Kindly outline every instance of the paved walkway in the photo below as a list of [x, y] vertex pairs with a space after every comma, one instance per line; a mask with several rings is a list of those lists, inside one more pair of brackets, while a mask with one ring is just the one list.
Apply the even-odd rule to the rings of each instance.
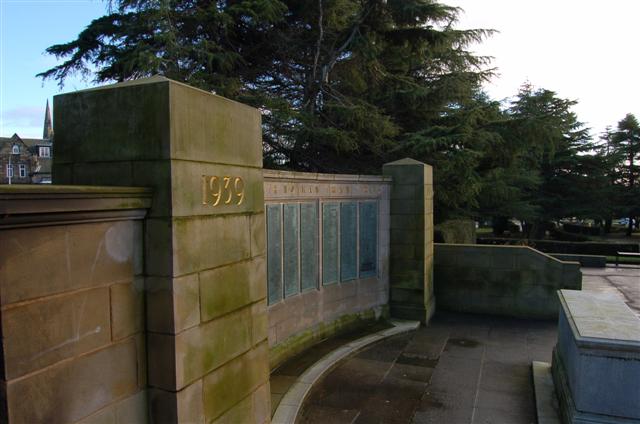
[[[528, 320], [465, 314], [438, 313], [430, 326], [405, 335], [393, 337], [375, 345], [344, 361], [313, 387], [303, 406], [298, 423], [363, 423], [512, 424], [536, 423], [531, 366], [532, 361], [550, 362], [557, 335], [555, 322]], [[583, 290], [597, 291], [621, 298], [640, 315], [640, 269], [610, 268], [603, 269], [583, 268]], [[330, 349], [335, 342], [328, 342], [323, 350]], [[305, 364], [299, 363], [293, 367], [298, 368]]]
[[631, 267], [621, 266], [619, 267], [595, 268], [582, 268], [583, 278], [583, 290], [590, 291], [594, 291], [605, 294], [614, 298], [619, 298], [626, 302], [629, 307], [640, 317], [640, 267]]
[[535, 407], [530, 369], [532, 360], [550, 361], [552, 348], [556, 339], [556, 323], [459, 314], [438, 314], [431, 325], [406, 335], [391, 338], [364, 351], [341, 364], [313, 388], [305, 403], [299, 423], [431, 423], [446, 424], [469, 423], [535, 423]]

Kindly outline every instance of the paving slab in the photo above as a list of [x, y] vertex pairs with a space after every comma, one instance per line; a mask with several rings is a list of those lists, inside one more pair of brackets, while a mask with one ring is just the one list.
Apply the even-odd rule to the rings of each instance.
[[[313, 384], [297, 414], [297, 423], [339, 423], [486, 424], [558, 424], [554, 406], [553, 383], [532, 371], [532, 361], [550, 362], [557, 335], [557, 321], [529, 320], [470, 314], [438, 312], [429, 325], [399, 336], [384, 339], [345, 359], [326, 374], [314, 374]], [[613, 298], [622, 298], [640, 317], [640, 269], [583, 268], [584, 283], [583, 290], [600, 292]], [[539, 386], [548, 391], [538, 396]], [[546, 411], [541, 412], [540, 405], [546, 405]]]
[[[322, 378], [311, 390], [304, 403], [297, 422], [302, 423], [330, 423], [335, 416], [335, 410], [349, 411], [354, 423], [449, 423], [453, 424], [478, 423], [494, 423], [523, 424], [536, 422], [535, 403], [531, 373], [531, 352], [551, 352], [556, 338], [556, 323], [552, 321], [536, 321], [465, 314], [437, 313], [430, 326], [377, 343], [349, 359]], [[463, 332], [465, 321], [471, 330], [468, 335]]]

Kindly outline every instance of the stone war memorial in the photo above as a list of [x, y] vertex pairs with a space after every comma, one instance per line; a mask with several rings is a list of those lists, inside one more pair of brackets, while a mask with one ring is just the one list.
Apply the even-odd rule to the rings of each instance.
[[[623, 301], [585, 293], [580, 263], [558, 259], [529, 248], [434, 243], [433, 169], [409, 157], [385, 164], [378, 175], [323, 174], [262, 169], [261, 111], [159, 76], [58, 95], [54, 100], [54, 141], [53, 185], [0, 186], [0, 300], [1, 350], [0, 423], [174, 423], [413, 422], [418, 423], [531, 422], [513, 412], [516, 404], [541, 423], [640, 423], [640, 320]], [[525, 395], [508, 394], [514, 380]]]

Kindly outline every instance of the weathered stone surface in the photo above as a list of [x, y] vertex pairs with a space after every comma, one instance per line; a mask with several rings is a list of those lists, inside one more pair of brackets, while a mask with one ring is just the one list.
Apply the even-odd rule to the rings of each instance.
[[256, 345], [264, 341], [267, 339], [268, 333], [269, 321], [268, 323], [267, 305], [266, 300], [256, 303], [251, 306], [252, 326], [252, 345]]
[[149, 384], [155, 387], [173, 391], [181, 389], [228, 361], [248, 350], [252, 344], [252, 329], [253, 323], [251, 313], [251, 306], [214, 320], [186, 330], [176, 336], [153, 334], [148, 334], [149, 357], [149, 367], [158, 371], [149, 375]]
[[432, 203], [427, 201], [433, 196], [431, 167], [412, 159], [406, 158], [383, 165], [383, 173], [393, 177], [390, 206], [390, 282], [391, 286], [390, 303], [392, 314], [400, 318], [419, 319], [426, 324], [433, 313], [434, 302], [431, 290], [431, 266], [427, 254], [433, 241], [433, 226]]
[[105, 287], [77, 292], [67, 295], [54, 297], [4, 310], [2, 314], [2, 324], [4, 367], [7, 379], [13, 379], [55, 363], [61, 360], [79, 355], [110, 343], [111, 337], [109, 311], [109, 289]]
[[134, 338], [136, 347], [137, 357], [137, 375], [138, 387], [141, 389], [145, 389], [147, 386], [147, 376], [148, 372], [147, 359], [147, 350], [146, 333], [138, 333]]
[[203, 323], [219, 316], [243, 307], [250, 303], [266, 298], [266, 287], [265, 282], [266, 272], [264, 256], [207, 271], [200, 272], [200, 300], [201, 318]]
[[262, 168], [261, 118], [260, 112], [256, 109], [228, 99], [175, 82], [170, 82], [171, 145], [170, 149], [172, 158], [196, 161], [230, 164]]
[[198, 274], [191, 274], [186, 276], [177, 278], [165, 277], [147, 277], [146, 281], [147, 293], [147, 327], [150, 331], [174, 334], [198, 324], [200, 320], [200, 295]]
[[[177, 219], [173, 221], [173, 247], [174, 275], [178, 276], [197, 271], [208, 269], [249, 258], [250, 250], [249, 217], [244, 215], [224, 215], [208, 217], [203, 216], [186, 219]], [[218, 248], [223, 244], [225, 248]], [[241, 232], [237, 229], [246, 229]]]
[[[231, 286], [207, 284], [216, 279], [216, 270], [255, 258], [256, 269], [249, 271], [251, 282], [264, 281], [265, 234], [260, 111], [160, 77], [154, 77], [56, 97], [60, 127], [60, 160], [56, 167], [72, 164], [70, 171], [61, 175], [71, 178], [74, 183], [107, 181], [111, 184], [129, 184], [138, 177], [157, 192], [149, 219], [145, 224], [145, 273], [147, 278], [149, 322], [148, 329], [149, 385], [172, 392], [189, 387], [206, 375], [250, 349], [253, 342], [264, 338], [264, 289], [250, 284], [241, 285], [240, 293], [234, 293]], [[180, 408], [191, 401], [174, 395], [172, 421], [182, 421]], [[92, 133], [97, 128], [104, 133], [98, 136]], [[202, 395], [194, 394], [193, 399], [202, 401]], [[243, 399], [244, 395], [233, 399], [235, 404]], [[91, 175], [91, 169], [96, 170], [98, 175]], [[134, 374], [138, 377], [141, 365]]]
[[[3, 305], [76, 289], [100, 286], [112, 282], [125, 281], [131, 278], [133, 267], [133, 221], [128, 221], [53, 226], [44, 231], [39, 228], [24, 228], [1, 231], [0, 236], [0, 244], [11, 248], [0, 249], [0, 300]], [[33, 258], [38, 258], [37, 267], [33, 263]]]
[[[73, 163], [127, 160], [142, 160], [168, 156], [169, 150], [170, 121], [169, 112], [169, 82], [157, 79], [155, 84], [134, 84], [115, 86], [55, 96], [54, 101], [54, 116], [56, 139], [56, 163]], [[136, 143], [115, 142], [113, 140], [136, 140]]]
[[250, 423], [260, 424], [269, 422], [270, 416], [270, 400], [269, 385], [265, 384], [257, 389], [251, 394], [235, 405], [228, 411], [214, 421], [215, 424], [227, 424]]
[[[155, 77], [57, 96], [54, 100], [54, 120], [56, 124], [56, 163], [92, 161], [139, 160], [165, 158], [224, 163], [261, 167], [262, 163], [260, 138], [261, 132], [259, 110], [161, 77]], [[136, 140], [136, 143], [114, 143], [113, 140]], [[77, 140], [83, 141], [80, 145], [70, 143]]]
[[150, 371], [148, 375], [148, 384], [153, 387], [160, 388], [169, 391], [176, 391], [177, 383], [176, 344], [175, 336], [170, 334], [164, 334], [149, 332], [147, 334], [147, 366]]
[[253, 394], [250, 394], [238, 403], [231, 407], [229, 410], [219, 417], [212, 421], [215, 424], [225, 424], [248, 423], [255, 423], [257, 422], [254, 417], [253, 408]]
[[576, 284], [580, 286], [581, 275], [578, 263], [565, 263], [527, 247], [517, 246], [495, 246], [436, 244], [434, 263], [435, 278], [438, 283], [435, 288], [439, 306], [450, 310], [481, 313], [487, 313], [532, 318], [556, 318], [558, 313], [558, 304], [555, 291], [562, 288], [573, 288]]
[[140, 276], [130, 283], [117, 284], [110, 286], [111, 310], [111, 331], [113, 340], [119, 340], [144, 330], [144, 279]]
[[126, 424], [139, 423], [143, 424], [148, 422], [147, 405], [147, 392], [143, 390], [134, 395], [110, 405], [96, 413], [78, 422], [78, 424]]
[[266, 232], [265, 213], [253, 214], [250, 219], [251, 225], [251, 257], [257, 256], [264, 255], [266, 251], [266, 239], [265, 241]]
[[172, 227], [172, 221], [168, 218], [151, 218], [145, 220], [145, 274], [149, 276], [156, 276], [173, 277], [173, 259], [172, 254], [173, 250]]
[[65, 423], [76, 421], [108, 405], [117, 399], [132, 395], [138, 391], [137, 382], [135, 341], [129, 340], [70, 361], [66, 361], [20, 380], [9, 382], [7, 386], [9, 422], [32, 422]]
[[199, 380], [179, 391], [175, 392], [166, 391], [158, 389], [151, 389], [149, 392], [149, 408], [153, 423], [165, 423], [169, 424], [176, 423], [202, 424], [205, 422], [204, 418], [202, 396], [202, 380]]
[[246, 397], [268, 381], [269, 375], [268, 347], [267, 343], [263, 343], [245, 354], [235, 359], [231, 362], [209, 374], [204, 379], [203, 389], [204, 397], [204, 412], [207, 420], [213, 420], [227, 411], [241, 399]]

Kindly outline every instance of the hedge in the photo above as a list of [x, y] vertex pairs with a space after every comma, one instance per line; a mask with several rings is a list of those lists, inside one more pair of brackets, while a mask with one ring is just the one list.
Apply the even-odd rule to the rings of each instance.
[[589, 255], [616, 256], [616, 252], [629, 252], [640, 253], [640, 244], [636, 243], [617, 243], [595, 242], [572, 242], [564, 241], [542, 240], [513, 239], [505, 238], [484, 238], [480, 237], [476, 240], [478, 244], [501, 245], [526, 245], [546, 253]]

